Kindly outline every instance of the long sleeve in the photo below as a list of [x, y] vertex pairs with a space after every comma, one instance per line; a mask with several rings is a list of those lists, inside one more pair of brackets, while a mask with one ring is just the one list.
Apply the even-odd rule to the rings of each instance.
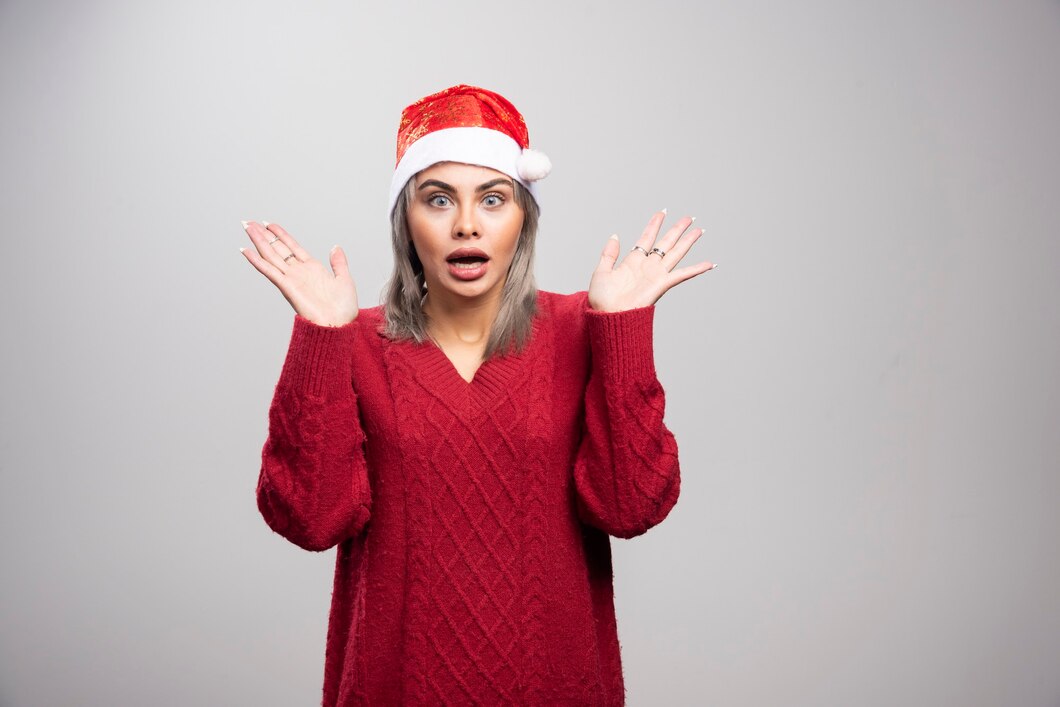
[[652, 342], [654, 305], [620, 312], [609, 313], [592, 310], [586, 302], [585, 311], [592, 360], [586, 392], [582, 437], [575, 460], [574, 477], [578, 513], [581, 520], [616, 537], [629, 538], [642, 534], [665, 518], [677, 501], [680, 488], [680, 473], [676, 440], [664, 424], [664, 392], [655, 372]]
[[256, 493], [258, 508], [269, 527], [298, 546], [310, 551], [323, 551], [360, 532], [370, 519], [371, 497], [365, 454], [365, 437], [359, 417], [356, 393], [352, 387], [351, 371], [358, 320], [341, 327], [324, 327], [295, 314], [291, 341], [269, 411], [268, 436], [262, 450], [262, 462]]

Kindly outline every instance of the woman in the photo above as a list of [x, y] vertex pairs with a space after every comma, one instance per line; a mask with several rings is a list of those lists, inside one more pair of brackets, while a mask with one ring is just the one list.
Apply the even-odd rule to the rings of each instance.
[[343, 250], [332, 248], [329, 272], [277, 224], [244, 223], [255, 249], [242, 249], [251, 264], [277, 286], [295, 310], [291, 342], [274, 394], [256, 494], [259, 509], [270, 528], [304, 549], [319, 551], [338, 547], [325, 659], [323, 705], [396, 704], [624, 704], [624, 689], [614, 609], [609, 535], [631, 538], [662, 521], [677, 501], [680, 483], [676, 441], [663, 422], [664, 396], [653, 365], [652, 338], [654, 304], [669, 288], [713, 267], [711, 263], [675, 267], [702, 232], [684, 217], [657, 240], [666, 212], [655, 213], [634, 248], [620, 262], [617, 235], [608, 240], [586, 291], [565, 295], [536, 290], [532, 267], [538, 212], [536, 183], [552, 166], [544, 154], [530, 149], [524, 119], [504, 97], [481, 88], [461, 84], [416, 101], [402, 113], [390, 200], [395, 267], [383, 305], [361, 309]]

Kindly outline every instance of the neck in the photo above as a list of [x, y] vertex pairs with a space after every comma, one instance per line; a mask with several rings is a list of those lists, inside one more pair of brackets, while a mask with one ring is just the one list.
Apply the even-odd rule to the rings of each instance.
[[500, 296], [501, 288], [474, 298], [466, 298], [447, 293], [439, 287], [436, 291], [430, 289], [422, 307], [428, 318], [428, 329], [434, 338], [444, 341], [452, 341], [457, 340], [465, 344], [484, 344], [488, 338], [494, 321], [499, 311], [501, 300]]

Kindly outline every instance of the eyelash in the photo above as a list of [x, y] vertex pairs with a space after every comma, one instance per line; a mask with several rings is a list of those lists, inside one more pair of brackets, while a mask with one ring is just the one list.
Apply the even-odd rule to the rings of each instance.
[[[442, 198], [449, 199], [447, 195], [440, 193], [436, 193], [428, 198], [427, 203], [433, 205], [434, 200], [440, 197]], [[482, 198], [485, 199], [491, 197], [495, 197], [499, 199], [502, 203], [506, 200], [503, 195], [495, 192], [487, 194]], [[501, 204], [497, 204], [496, 206], [500, 206]]]

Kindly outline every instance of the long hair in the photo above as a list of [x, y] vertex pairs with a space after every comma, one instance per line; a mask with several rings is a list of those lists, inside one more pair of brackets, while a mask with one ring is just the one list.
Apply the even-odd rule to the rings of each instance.
[[[523, 210], [524, 218], [513, 259], [502, 290], [500, 307], [489, 336], [484, 354], [486, 360], [511, 350], [521, 351], [530, 337], [533, 317], [537, 308], [537, 288], [533, 268], [534, 251], [539, 219], [539, 208], [534, 198], [522, 184], [513, 179], [515, 201]], [[408, 205], [415, 196], [415, 177], [411, 177], [396, 202], [391, 221], [394, 270], [384, 290], [383, 309], [386, 336], [394, 340], [413, 340], [419, 344], [428, 339], [427, 318], [422, 306], [427, 289], [422, 265], [412, 245], [407, 220]]]

